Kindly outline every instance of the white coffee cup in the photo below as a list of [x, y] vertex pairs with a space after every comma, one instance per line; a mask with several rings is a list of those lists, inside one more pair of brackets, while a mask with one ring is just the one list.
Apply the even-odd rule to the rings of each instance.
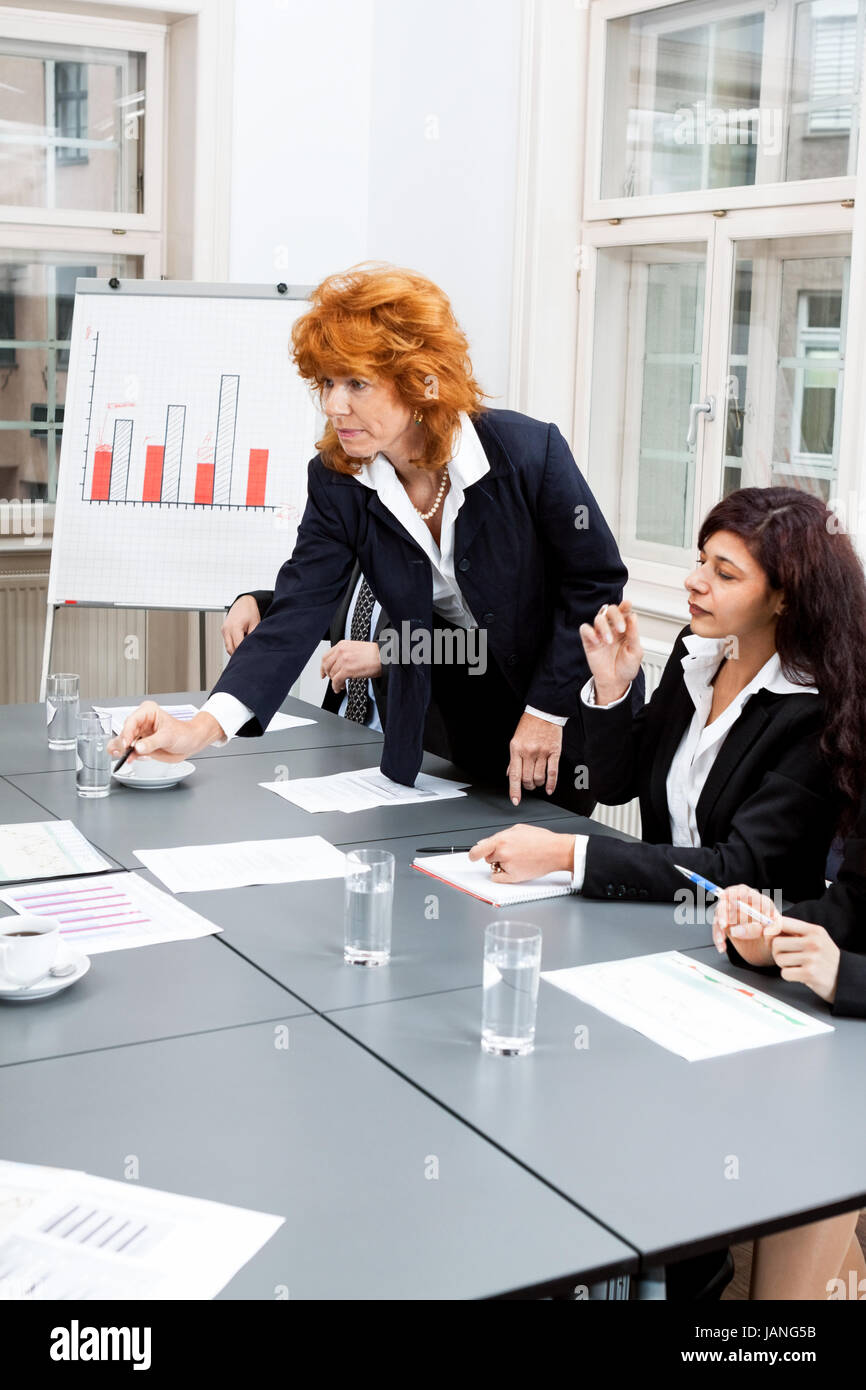
[[38, 980], [49, 971], [57, 956], [61, 939], [59, 922], [54, 919], [37, 915], [16, 915], [0, 919], [0, 977], [14, 984], [23, 984]]

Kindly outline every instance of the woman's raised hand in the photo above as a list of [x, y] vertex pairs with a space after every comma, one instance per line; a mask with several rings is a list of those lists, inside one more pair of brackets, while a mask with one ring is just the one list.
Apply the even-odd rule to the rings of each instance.
[[622, 697], [639, 672], [643, 653], [636, 619], [630, 601], [624, 600], [618, 605], [605, 604], [599, 611], [592, 626], [585, 622], [579, 629], [585, 653], [595, 683], [596, 700], [599, 705], [609, 704]]

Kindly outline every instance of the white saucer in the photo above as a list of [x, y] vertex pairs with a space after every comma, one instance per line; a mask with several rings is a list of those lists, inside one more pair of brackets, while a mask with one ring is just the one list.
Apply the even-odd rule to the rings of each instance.
[[167, 763], [143, 757], [127, 764], [118, 772], [112, 772], [113, 778], [123, 785], [142, 790], [160, 790], [175, 786], [195, 771], [195, 765], [188, 761], [177, 763]]
[[0, 974], [0, 1000], [8, 1002], [22, 1002], [45, 998], [65, 990], [79, 980], [89, 971], [91, 964], [90, 958], [61, 937], [55, 964], [62, 965], [75, 962], [76, 971], [69, 975], [61, 977], [48, 976], [29, 988], [23, 990], [19, 985]]

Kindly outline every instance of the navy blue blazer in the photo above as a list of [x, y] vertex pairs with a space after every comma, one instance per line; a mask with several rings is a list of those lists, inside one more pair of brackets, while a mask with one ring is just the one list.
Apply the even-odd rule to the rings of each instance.
[[[558, 427], [513, 412], [491, 409], [472, 419], [491, 470], [467, 489], [455, 525], [455, 566], [461, 590], [480, 627], [486, 630], [488, 651], [520, 701], [549, 713], [577, 719], [579, 690], [589, 675], [578, 630], [581, 623], [592, 620], [602, 603], [620, 601], [627, 573], [609, 528]], [[280, 569], [268, 614], [236, 650], [213, 690], [233, 694], [255, 714], [238, 732], [243, 736], [260, 736], [327, 629], [357, 561], [398, 634], [409, 632], [400, 654], [409, 658], [415, 633], [433, 630], [432, 571], [427, 555], [370, 488], [354, 477], [328, 469], [317, 454], [308, 467], [308, 498], [292, 556]], [[430, 666], [409, 661], [390, 666], [381, 771], [397, 782], [412, 785], [421, 765], [424, 723], [431, 692]]]

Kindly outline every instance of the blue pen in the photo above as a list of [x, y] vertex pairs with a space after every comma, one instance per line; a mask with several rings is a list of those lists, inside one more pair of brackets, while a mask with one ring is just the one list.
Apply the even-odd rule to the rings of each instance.
[[[673, 865], [677, 870], [693, 883], [708, 892], [719, 898], [723, 894], [724, 890], [701, 875], [679, 865]], [[745, 913], [767, 926], [774, 926], [775, 924], [772, 919], [740, 900], [736, 900], [737, 906]]]

